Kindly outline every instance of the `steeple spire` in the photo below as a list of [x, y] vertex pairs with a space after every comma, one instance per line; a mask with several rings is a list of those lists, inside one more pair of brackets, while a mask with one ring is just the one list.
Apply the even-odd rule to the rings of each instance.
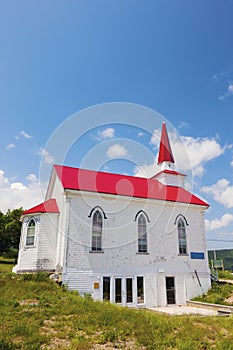
[[161, 135], [159, 152], [158, 159], [158, 163], [160, 170], [155, 176], [151, 177], [156, 180], [157, 180], [166, 186], [183, 187], [185, 187], [185, 179], [186, 175], [181, 173], [176, 170], [175, 161], [172, 152], [167, 131], [165, 122], [163, 122], [162, 127]]
[[162, 126], [162, 130], [161, 135], [159, 153], [158, 160], [158, 164], [160, 164], [166, 162], [171, 163], [175, 163], [171, 148], [168, 136], [165, 122], [163, 122]]

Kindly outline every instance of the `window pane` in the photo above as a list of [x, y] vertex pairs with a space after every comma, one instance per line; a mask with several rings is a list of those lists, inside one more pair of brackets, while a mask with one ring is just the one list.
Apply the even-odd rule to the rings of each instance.
[[126, 281], [126, 302], [128, 303], [132, 303], [133, 301], [133, 293], [132, 282], [132, 278], [127, 278]]
[[179, 250], [179, 254], [186, 254], [187, 252], [187, 247], [186, 230], [185, 225], [183, 220], [180, 219], [178, 223], [178, 236]]
[[99, 236], [93, 235], [92, 240], [92, 250], [97, 251], [101, 251], [101, 237]]
[[26, 242], [26, 246], [30, 246], [34, 245], [35, 237], [35, 223], [34, 219], [31, 219], [28, 225], [27, 232]]
[[27, 236], [26, 243], [27, 246], [34, 245], [34, 236]]
[[92, 227], [92, 251], [101, 251], [102, 247], [102, 216], [100, 212], [98, 211], [96, 211], [93, 216]]
[[141, 277], [137, 277], [137, 303], [144, 303], [144, 290], [143, 281], [143, 277], [139, 276]]
[[138, 252], [147, 252], [147, 233], [146, 220], [143, 214], [141, 214], [138, 219]]
[[121, 278], [116, 278], [115, 281], [115, 302], [117, 303], [121, 303], [122, 301], [122, 282]]

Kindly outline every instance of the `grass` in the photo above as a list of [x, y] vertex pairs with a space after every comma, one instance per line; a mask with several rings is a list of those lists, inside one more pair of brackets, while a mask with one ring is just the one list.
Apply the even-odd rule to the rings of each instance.
[[0, 273], [3, 272], [11, 272], [14, 265], [14, 263], [15, 259], [11, 259], [0, 256]]
[[0, 349], [4, 350], [25, 349], [33, 350], [44, 349], [64, 349], [68, 350], [103, 349], [107, 346], [108, 349], [152, 349], [167, 350], [171, 349], [192, 350], [209, 349], [226, 350], [233, 349], [232, 339], [233, 317], [220, 317], [178, 316], [169, 316], [146, 310], [129, 309], [107, 303], [95, 302], [88, 296], [81, 298], [77, 292], [70, 292], [64, 287], [60, 287], [50, 280], [46, 274], [42, 273], [31, 275], [15, 275], [10, 273], [0, 272], [0, 308], [1, 316]]
[[233, 280], [233, 273], [229, 271], [225, 270], [226, 271], [219, 270], [218, 272], [218, 276], [220, 279]]
[[214, 282], [213, 284], [212, 282], [212, 286], [211, 290], [209, 290], [207, 294], [195, 298], [192, 300], [210, 303], [218, 304], [229, 305], [233, 306], [233, 304], [230, 304], [224, 301], [228, 298], [233, 294], [233, 284], [226, 284], [218, 283]]

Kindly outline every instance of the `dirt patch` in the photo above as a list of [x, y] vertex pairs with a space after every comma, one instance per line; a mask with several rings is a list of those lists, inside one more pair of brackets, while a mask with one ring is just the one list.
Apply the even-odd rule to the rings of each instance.
[[134, 341], [126, 341], [124, 342], [120, 342], [112, 343], [108, 342], [107, 344], [95, 344], [92, 349], [99, 350], [112, 350], [118, 348], [116, 349], [133, 350], [144, 350], [147, 348], [143, 346], [140, 346], [136, 345]]
[[212, 326], [201, 322], [196, 321], [192, 323], [194, 324], [193, 325], [196, 327], [201, 328], [199, 329], [204, 329], [211, 332], [213, 331], [213, 327]]
[[49, 344], [43, 344], [41, 347], [41, 349], [57, 350], [58, 349], [62, 350], [64, 349], [68, 349], [70, 345], [70, 340], [66, 339], [62, 339], [54, 337], [55, 338], [52, 338]]
[[[103, 344], [99, 342], [99, 338], [103, 333], [98, 331], [93, 334], [88, 334], [83, 330], [75, 330], [74, 332], [70, 326], [62, 323], [72, 317], [72, 315], [68, 316], [63, 316], [62, 318], [56, 317], [51, 317], [50, 319], [44, 320], [43, 326], [40, 329], [40, 333], [48, 337], [49, 339], [48, 343], [41, 345], [41, 350], [45, 349], [52, 350], [61, 349], [59, 350], [67, 349], [73, 345], [75, 346], [76, 340], [78, 346], [82, 346], [80, 342], [84, 341], [83, 345], [84, 349], [88, 349], [99, 350], [112, 350], [116, 349], [133, 350], [145, 350], [147, 347], [136, 345], [135, 340], [129, 339], [120, 339], [113, 341], [109, 341]], [[69, 331], [72, 331], [72, 336], [71, 339], [68, 335]]]
[[225, 302], [229, 304], [233, 305], [233, 293], [229, 298], [225, 299]]
[[97, 332], [91, 336], [90, 339], [93, 345], [90, 349], [101, 350], [111, 350], [115, 349], [134, 350], [145, 350], [146, 348], [147, 347], [137, 345], [134, 339], [130, 338], [121, 339], [117, 339], [114, 341], [109, 341], [102, 343], [100, 343], [100, 339], [103, 334], [102, 332]]
[[39, 305], [39, 301], [36, 299], [24, 299], [26, 300], [21, 300], [19, 303], [20, 306], [37, 306]]
[[69, 339], [63, 338], [59, 338], [59, 331], [52, 327], [56, 326], [55, 325], [57, 321], [57, 319], [56, 317], [52, 317], [51, 319], [44, 320], [44, 324], [41, 328], [40, 330], [41, 334], [51, 337], [49, 344], [43, 344], [41, 347], [41, 349], [47, 349], [51, 350], [62, 349], [68, 349], [71, 343]]

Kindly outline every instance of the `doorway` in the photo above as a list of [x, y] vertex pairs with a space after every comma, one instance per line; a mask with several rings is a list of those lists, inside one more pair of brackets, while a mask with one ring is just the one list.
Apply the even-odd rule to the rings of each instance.
[[166, 277], [166, 287], [167, 303], [169, 305], [176, 304], [175, 291], [175, 278], [173, 277]]

